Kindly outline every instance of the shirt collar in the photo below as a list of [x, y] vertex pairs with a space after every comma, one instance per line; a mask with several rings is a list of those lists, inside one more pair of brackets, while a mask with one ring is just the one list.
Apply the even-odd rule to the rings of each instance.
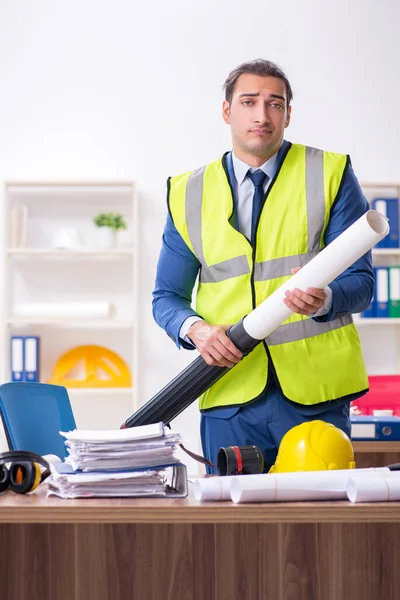
[[[232, 150], [232, 161], [235, 178], [240, 186], [243, 182], [249, 169], [256, 170], [252, 167], [241, 160], [236, 156]], [[271, 180], [275, 173], [276, 168], [276, 164], [278, 152], [274, 155], [258, 168], [262, 170]]]

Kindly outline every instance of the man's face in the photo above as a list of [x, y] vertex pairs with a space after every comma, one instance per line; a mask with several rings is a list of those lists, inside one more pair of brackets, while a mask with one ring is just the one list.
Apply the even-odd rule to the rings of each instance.
[[230, 125], [234, 150], [236, 155], [243, 160], [253, 157], [262, 160], [261, 164], [277, 152], [282, 142], [285, 128], [289, 125], [291, 108], [287, 108], [286, 87], [284, 81], [275, 77], [267, 77], [250, 74], [242, 74], [237, 80], [231, 103], [224, 101], [223, 106], [223, 117], [225, 122]]

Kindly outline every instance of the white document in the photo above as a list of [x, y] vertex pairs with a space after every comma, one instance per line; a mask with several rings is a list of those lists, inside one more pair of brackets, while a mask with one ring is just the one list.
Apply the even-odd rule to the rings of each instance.
[[130, 452], [122, 454], [110, 452], [101, 456], [93, 456], [90, 454], [83, 455], [72, 452], [67, 457], [65, 462], [71, 465], [74, 470], [89, 471], [96, 471], [111, 470], [122, 471], [120, 470], [157, 466], [168, 464], [178, 463], [179, 459], [174, 456], [174, 448], [169, 447], [137, 452]]
[[97, 497], [121, 497], [144, 496], [163, 496], [167, 495], [166, 483], [168, 479], [166, 471], [144, 470], [145, 471], [110, 473], [92, 473], [88, 474], [76, 473], [60, 473], [54, 465], [51, 465], [51, 475], [48, 481], [48, 495], [56, 495], [62, 498]]
[[231, 501], [230, 487], [234, 476], [226, 476], [222, 477], [214, 476], [209, 476], [211, 477], [197, 479], [194, 483], [194, 491], [195, 499], [200, 502], [209, 501]]
[[285, 290], [291, 290], [296, 287], [302, 290], [312, 287], [323, 289], [384, 237], [389, 231], [389, 226], [386, 217], [374, 210], [370, 210], [360, 218], [274, 292], [256, 308], [243, 319], [243, 326], [246, 332], [255, 339], [260, 340], [265, 338], [294, 313], [284, 304]]
[[87, 430], [77, 429], [67, 432], [60, 431], [60, 434], [68, 440], [73, 440], [87, 442], [119, 442], [141, 440], [160, 437], [164, 436], [164, 424], [160, 422], [154, 424], [146, 425], [123, 429], [109, 430]]
[[377, 474], [372, 477], [368, 475], [362, 477], [350, 478], [347, 487], [347, 497], [352, 503], [373, 502], [400, 501], [400, 472], [394, 470], [390, 476], [382, 476]]
[[234, 503], [259, 502], [330, 500], [347, 500], [347, 486], [350, 478], [354, 479], [378, 477], [385, 478], [399, 477], [400, 471], [390, 471], [387, 467], [376, 468], [284, 473], [270, 474], [242, 475], [223, 477], [214, 476], [198, 479], [193, 483], [196, 501], [222, 501], [231, 499]]
[[347, 499], [347, 487], [349, 479], [358, 479], [364, 477], [374, 477], [376, 473], [382, 477], [391, 477], [392, 472], [386, 467], [381, 468], [357, 469], [288, 473], [266, 474], [234, 477], [230, 488], [231, 498], [234, 503], [257, 502], [302, 501], [329, 500], [340, 500]]
[[181, 442], [181, 437], [178, 433], [171, 431], [166, 432], [163, 422], [153, 424], [115, 430], [76, 430], [68, 432], [60, 432], [66, 439], [65, 443], [69, 453], [65, 461], [75, 470], [87, 472], [108, 470], [115, 471], [177, 464], [179, 460], [175, 455], [176, 448]]
[[154, 496], [183, 497], [187, 495], [187, 477], [186, 466], [180, 463], [175, 453], [182, 436], [172, 431], [165, 432], [164, 424], [160, 423], [119, 430], [76, 430], [68, 432], [60, 432], [66, 439], [65, 443], [69, 453], [64, 463], [59, 463], [51, 466], [51, 475], [48, 481], [49, 493], [65, 498], [92, 497], [119, 497]]

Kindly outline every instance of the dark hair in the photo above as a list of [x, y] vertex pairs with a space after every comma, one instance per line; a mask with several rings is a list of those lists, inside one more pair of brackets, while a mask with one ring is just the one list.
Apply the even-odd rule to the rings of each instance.
[[287, 106], [289, 106], [293, 96], [292, 88], [285, 74], [279, 66], [270, 61], [262, 59], [255, 59], [255, 60], [243, 63], [237, 67], [230, 73], [223, 86], [225, 93], [225, 98], [230, 104], [231, 102], [236, 83], [240, 75], [248, 73], [266, 77], [275, 77], [281, 79], [285, 83], [287, 99]]

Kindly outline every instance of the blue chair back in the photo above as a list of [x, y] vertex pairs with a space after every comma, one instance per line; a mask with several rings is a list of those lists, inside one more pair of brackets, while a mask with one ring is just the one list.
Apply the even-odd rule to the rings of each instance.
[[58, 431], [69, 431], [76, 428], [75, 422], [68, 394], [65, 387], [50, 384], [22, 382], [11, 382], [0, 385], [0, 412], [8, 444], [10, 450], [28, 450], [41, 455], [54, 454], [63, 460], [67, 455], [67, 450], [64, 443], [65, 438], [60, 435]]

